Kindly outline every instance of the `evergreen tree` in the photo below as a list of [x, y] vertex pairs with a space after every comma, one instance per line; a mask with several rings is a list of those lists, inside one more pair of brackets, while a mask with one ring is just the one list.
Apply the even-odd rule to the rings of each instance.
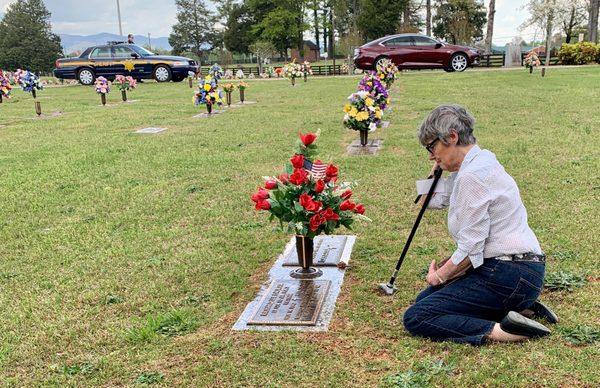
[[372, 40], [398, 32], [402, 12], [405, 6], [408, 2], [404, 0], [360, 0], [359, 4], [360, 12], [357, 19], [357, 26], [366, 40]]
[[13, 70], [17, 68], [28, 69], [35, 72], [52, 70], [57, 59], [62, 56], [62, 49], [59, 37], [51, 31], [51, 25], [49, 20], [51, 15], [45, 6], [42, 0], [18, 0], [9, 6], [7, 11], [0, 23], [0, 68]]
[[227, 10], [223, 10], [225, 31], [223, 33], [223, 39], [226, 49], [233, 52], [242, 53], [248, 53], [250, 46], [254, 41], [251, 31], [252, 31], [252, 18], [246, 5], [242, 4], [232, 4]]
[[204, 53], [219, 45], [220, 38], [215, 29], [215, 24], [218, 18], [207, 7], [203, 0], [176, 0], [177, 14], [177, 23], [172, 27], [173, 31], [169, 37], [169, 43], [173, 48], [173, 53], [180, 54], [186, 51], [190, 51], [199, 58], [202, 59]]
[[486, 10], [482, 2], [475, 0], [437, 0], [436, 13], [433, 18], [434, 27], [433, 32], [436, 37], [442, 38], [453, 44], [469, 44], [473, 41], [481, 40], [483, 37], [483, 27], [486, 23]]

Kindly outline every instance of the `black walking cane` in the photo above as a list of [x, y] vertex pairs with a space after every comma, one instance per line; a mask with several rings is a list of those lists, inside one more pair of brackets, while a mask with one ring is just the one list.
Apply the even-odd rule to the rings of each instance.
[[414, 224], [398, 261], [395, 269], [388, 283], [380, 283], [380, 289], [387, 295], [393, 295], [396, 289], [394, 285], [397, 276], [400, 268], [421, 220], [430, 201], [443, 171], [439, 166], [434, 172], [434, 179], [429, 190], [426, 198]]

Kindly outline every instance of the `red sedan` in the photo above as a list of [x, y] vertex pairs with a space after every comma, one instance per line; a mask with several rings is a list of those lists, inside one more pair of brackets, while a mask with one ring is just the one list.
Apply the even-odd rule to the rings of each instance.
[[390, 59], [401, 69], [434, 69], [439, 68], [449, 71], [464, 71], [467, 67], [479, 64], [479, 54], [475, 49], [463, 46], [453, 45], [441, 42], [424, 35], [416, 34], [401, 34], [388, 36], [375, 40], [355, 49], [354, 62], [357, 67], [364, 70], [375, 70], [378, 63], [385, 59]]

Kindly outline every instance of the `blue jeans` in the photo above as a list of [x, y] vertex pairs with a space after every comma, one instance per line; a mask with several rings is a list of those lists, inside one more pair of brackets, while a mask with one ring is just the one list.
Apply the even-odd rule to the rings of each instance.
[[524, 262], [502, 261], [494, 259], [486, 259], [482, 265], [476, 269], [471, 269], [468, 274], [445, 285], [428, 287], [419, 294], [415, 303], [405, 313], [403, 319], [405, 327], [411, 334], [428, 338], [437, 341], [451, 341], [476, 345], [484, 344], [494, 325], [507, 315], [509, 311], [519, 312], [529, 307], [537, 300], [542, 288], [545, 269], [545, 264], [537, 262]]

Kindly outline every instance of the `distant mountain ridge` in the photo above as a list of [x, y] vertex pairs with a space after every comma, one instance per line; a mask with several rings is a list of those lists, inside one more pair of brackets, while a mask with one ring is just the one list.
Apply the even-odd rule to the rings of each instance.
[[[109, 41], [125, 41], [128, 39], [117, 34], [105, 33], [98, 33], [100, 34], [86, 35], [59, 34], [63, 48], [65, 53], [68, 54], [78, 51], [82, 51], [88, 47], [96, 45], [104, 44]], [[168, 50], [172, 50], [167, 37], [162, 37], [152, 38], [151, 36], [150, 42], [151, 48], [159, 48]], [[148, 37], [141, 35], [134, 35], [134, 41], [141, 46], [144, 45], [148, 45]]]

